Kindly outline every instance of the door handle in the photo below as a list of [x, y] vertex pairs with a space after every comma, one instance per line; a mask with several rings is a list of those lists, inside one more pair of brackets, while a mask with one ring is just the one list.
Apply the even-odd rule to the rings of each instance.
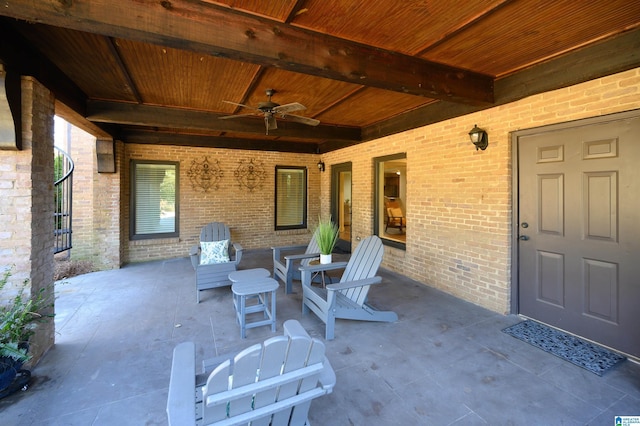
[[525, 241], [529, 240], [529, 236], [525, 235], [521, 235], [519, 238], [519, 240]]

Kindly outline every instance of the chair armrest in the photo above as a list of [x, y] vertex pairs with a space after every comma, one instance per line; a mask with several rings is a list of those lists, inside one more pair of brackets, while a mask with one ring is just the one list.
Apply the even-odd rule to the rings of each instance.
[[271, 248], [274, 252], [291, 251], [295, 250], [298, 251], [302, 250], [306, 250], [307, 246], [308, 245], [293, 245], [289, 246], [281, 246], [271, 247]]
[[322, 388], [327, 391], [327, 394], [331, 393], [336, 382], [336, 376], [334, 371], [330, 363], [328, 358], [325, 356], [323, 364], [325, 366], [321, 372], [318, 380]]
[[190, 248], [189, 254], [193, 268], [196, 269], [200, 262], [200, 249], [199, 245], [195, 245]]
[[308, 246], [298, 245], [294, 245], [290, 246], [283, 246], [271, 247], [273, 254], [273, 262], [283, 265], [283, 261], [282, 260], [284, 252], [295, 251], [300, 252], [304, 252]]
[[292, 337], [300, 336], [310, 338], [309, 334], [307, 332], [301, 324], [297, 320], [289, 319], [284, 322], [283, 327], [285, 336]]
[[378, 276], [373, 277], [359, 280], [346, 282], [342, 283], [330, 284], [326, 286], [326, 289], [332, 291], [338, 291], [347, 289], [351, 288], [360, 287], [368, 285], [378, 284], [382, 282], [382, 278]]
[[167, 404], [166, 408], [169, 425], [180, 426], [178, 425], [195, 424], [195, 402], [194, 398], [195, 384], [195, 344], [192, 342], [184, 342], [174, 347]]
[[242, 257], [243, 252], [243, 248], [241, 244], [237, 243], [232, 243], [233, 248], [234, 246], [235, 254], [235, 261], [236, 265], [239, 264], [240, 261]]
[[312, 273], [316, 272], [336, 270], [339, 269], [343, 269], [347, 266], [348, 262], [334, 262], [327, 264], [323, 264], [304, 266], [297, 268], [302, 272], [308, 271]]
[[306, 254], [289, 255], [285, 256], [285, 260], [291, 261], [307, 259], [312, 258], [319, 258], [320, 254], [321, 253], [310, 253]]
[[347, 266], [347, 262], [333, 262], [335, 263], [312, 265], [306, 266], [302, 266], [298, 268], [301, 272], [301, 280], [304, 292], [304, 286], [311, 287], [312, 275], [316, 273], [323, 271], [330, 271], [339, 269], [343, 269]]

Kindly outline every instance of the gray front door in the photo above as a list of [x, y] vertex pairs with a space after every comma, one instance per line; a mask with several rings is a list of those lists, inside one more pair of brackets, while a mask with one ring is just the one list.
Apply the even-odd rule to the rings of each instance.
[[640, 113], [636, 113], [589, 120], [524, 132], [517, 135], [519, 171], [518, 242], [518, 309], [521, 314], [640, 358]]

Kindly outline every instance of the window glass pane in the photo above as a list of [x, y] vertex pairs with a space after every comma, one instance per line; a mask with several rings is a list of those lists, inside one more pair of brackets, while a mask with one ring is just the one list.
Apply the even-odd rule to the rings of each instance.
[[306, 168], [276, 166], [276, 182], [275, 195], [276, 203], [275, 210], [276, 214], [275, 229], [287, 229], [306, 228], [306, 220], [307, 198], [306, 194], [307, 178]]
[[134, 162], [133, 179], [134, 200], [133, 207], [133, 236], [159, 237], [177, 234], [177, 208], [176, 204], [177, 164], [146, 163]]
[[406, 154], [403, 153], [374, 159], [375, 171], [375, 203], [376, 207], [374, 213], [375, 233], [387, 244], [403, 248], [406, 244], [407, 218], [406, 205], [407, 181]]

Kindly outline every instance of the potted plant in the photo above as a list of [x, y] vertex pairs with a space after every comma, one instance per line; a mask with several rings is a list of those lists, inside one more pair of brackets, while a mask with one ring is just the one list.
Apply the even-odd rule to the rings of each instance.
[[[0, 305], [0, 396], [6, 396], [5, 393], [21, 370], [23, 364], [30, 359], [28, 342], [30, 337], [35, 333], [37, 322], [50, 315], [44, 315], [40, 312], [50, 304], [42, 291], [36, 297], [28, 298], [24, 294], [28, 280], [25, 280], [14, 297], [10, 298]], [[0, 293], [4, 288], [11, 274], [11, 269], [6, 269], [0, 278]]]
[[331, 254], [339, 236], [337, 225], [332, 221], [330, 216], [328, 219], [323, 219], [319, 217], [319, 221], [316, 230], [316, 240], [321, 254], [320, 259], [321, 264], [331, 263]]

